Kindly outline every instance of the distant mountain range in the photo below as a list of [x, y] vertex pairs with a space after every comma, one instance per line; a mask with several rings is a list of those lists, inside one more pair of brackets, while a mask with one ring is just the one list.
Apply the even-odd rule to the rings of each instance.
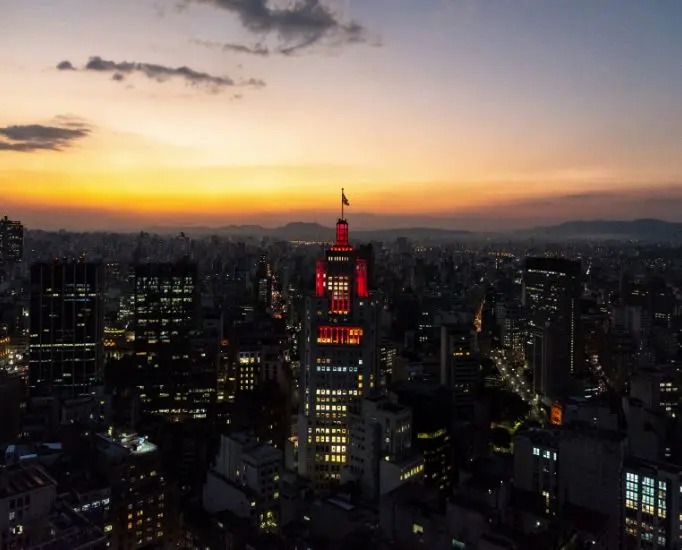
[[[280, 227], [268, 228], [257, 225], [231, 225], [219, 227], [181, 227], [177, 228], [161, 227], [153, 227], [146, 230], [150, 232], [164, 234], [183, 232], [188, 235], [199, 236], [213, 235], [226, 236], [237, 236], [261, 238], [265, 237], [289, 241], [332, 241], [335, 237], [335, 228], [307, 222], [292, 222]], [[394, 240], [400, 237], [405, 237], [417, 240], [455, 240], [469, 238], [477, 234], [469, 231], [419, 227], [398, 229], [358, 230], [352, 230], [352, 237], [358, 240], [366, 241], [373, 240]]]
[[[682, 241], [682, 224], [653, 219], [640, 219], [628, 221], [595, 220], [591, 221], [571, 221], [560, 224], [506, 232], [477, 232], [462, 230], [419, 227], [366, 230], [352, 230], [352, 237], [357, 240], [364, 241], [376, 240], [389, 241], [404, 237], [414, 240], [451, 241], [478, 239], [524, 239], [533, 238], [539, 240], [633, 240], [650, 242], [661, 241]], [[161, 234], [177, 234], [181, 232], [191, 236], [205, 236], [212, 235], [242, 237], [267, 238], [289, 241], [333, 241], [335, 228], [307, 222], [293, 222], [279, 227], [269, 228], [258, 225], [230, 225], [219, 227], [150, 227], [145, 231]]]
[[653, 219], [639, 219], [628, 221], [608, 221], [604, 220], [588, 221], [571, 221], [551, 226], [539, 227], [517, 232], [518, 236], [542, 239], [581, 240], [634, 240], [651, 242], [662, 241], [673, 241], [682, 240], [682, 223], [676, 223]]

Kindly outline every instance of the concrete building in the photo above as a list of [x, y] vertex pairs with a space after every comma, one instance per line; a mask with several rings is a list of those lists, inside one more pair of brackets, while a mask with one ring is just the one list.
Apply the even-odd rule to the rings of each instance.
[[254, 527], [270, 531], [278, 531], [280, 524], [280, 482], [283, 458], [281, 451], [270, 445], [261, 443], [246, 434], [240, 433], [229, 436], [222, 436], [219, 451], [215, 463], [208, 473], [203, 492], [203, 506], [206, 511], [213, 514], [227, 510], [239, 517], [248, 519]]
[[412, 444], [412, 415], [410, 409], [392, 402], [387, 397], [372, 397], [361, 400], [359, 414], [352, 414], [349, 419], [350, 427], [348, 462], [342, 473], [342, 480], [357, 480], [364, 496], [370, 500], [374, 500], [410, 480], [419, 479], [423, 476], [424, 468], [423, 457], [414, 451]]
[[630, 397], [641, 400], [649, 409], [662, 409], [669, 418], [676, 418], [679, 413], [680, 387], [680, 374], [674, 365], [667, 366], [647, 367], [638, 369], [631, 379], [630, 388]]
[[325, 259], [317, 261], [315, 293], [306, 300], [300, 387], [301, 405], [298, 428], [298, 466], [300, 475], [309, 479], [317, 490], [329, 489], [340, 482], [341, 471], [347, 462], [349, 439], [349, 415], [361, 398], [372, 394], [379, 385], [378, 360], [378, 325], [377, 300], [369, 293], [366, 261], [360, 258], [348, 239], [348, 222], [339, 218], [336, 228], [336, 243], [327, 250]]
[[145, 437], [135, 434], [121, 434], [97, 434], [95, 441], [97, 456], [95, 467], [111, 485], [111, 515], [110, 548], [117, 550], [132, 550], [140, 548], [174, 548], [177, 525], [177, 517], [174, 494], [160, 470], [160, 458], [158, 448]]
[[670, 550], [679, 548], [682, 535], [682, 526], [680, 520], [682, 512], [682, 495], [680, 489], [682, 485], [682, 469], [673, 465], [629, 458], [625, 462], [622, 476], [623, 490], [622, 497], [624, 538], [622, 548], [629, 550], [652, 548]]
[[481, 365], [479, 353], [477, 332], [473, 324], [450, 324], [441, 326], [440, 379], [441, 384], [452, 391], [455, 410], [458, 418], [469, 419], [473, 417], [476, 392], [480, 377]]
[[31, 548], [50, 538], [49, 527], [49, 517], [55, 503], [57, 490], [56, 483], [42, 468], [34, 464], [28, 465], [17, 464], [7, 467], [0, 467], [0, 544], [3, 548]]

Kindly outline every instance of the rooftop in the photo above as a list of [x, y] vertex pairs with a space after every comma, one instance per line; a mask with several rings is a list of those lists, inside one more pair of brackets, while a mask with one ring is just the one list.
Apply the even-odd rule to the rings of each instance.
[[265, 444], [257, 444], [244, 450], [243, 455], [244, 458], [251, 457], [258, 463], [274, 461], [280, 462], [282, 456], [281, 451], [271, 445]]
[[21, 494], [43, 488], [51, 485], [56, 487], [56, 482], [40, 467], [36, 465], [28, 465], [18, 464], [0, 469], [0, 498], [5, 498]]
[[103, 434], [97, 434], [99, 438], [109, 444], [105, 452], [111, 454], [122, 453], [126, 453], [134, 455], [143, 455], [157, 451], [157, 446], [149, 441], [146, 436], [142, 436], [137, 434], [131, 434], [123, 433], [115, 436], [101, 433]]

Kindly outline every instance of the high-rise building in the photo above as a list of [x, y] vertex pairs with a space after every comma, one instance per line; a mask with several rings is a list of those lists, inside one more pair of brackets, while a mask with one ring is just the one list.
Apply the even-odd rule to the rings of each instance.
[[328, 488], [339, 482], [341, 470], [347, 461], [349, 432], [348, 413], [356, 407], [359, 399], [371, 395], [378, 385], [378, 320], [376, 299], [369, 293], [366, 262], [359, 257], [349, 242], [347, 221], [341, 217], [336, 224], [336, 243], [327, 250], [325, 259], [318, 260], [316, 267], [315, 291], [306, 301], [300, 386], [301, 402], [298, 430], [298, 468], [301, 475], [310, 479], [316, 489]]
[[451, 494], [455, 479], [455, 459], [452, 432], [453, 406], [453, 392], [434, 382], [413, 380], [400, 382], [390, 389], [396, 395], [398, 403], [412, 410], [412, 448], [424, 457], [424, 484], [436, 490], [443, 504]]
[[538, 506], [537, 511], [541, 516], [571, 517], [576, 510], [582, 510], [593, 516], [599, 526], [602, 548], [609, 549], [624, 548], [621, 544], [621, 475], [627, 442], [625, 434], [615, 431], [596, 429], [580, 422], [555, 430], [532, 429], [517, 433], [514, 451], [514, 481], [516, 489], [533, 496]]
[[391, 401], [385, 395], [362, 399], [359, 413], [350, 415], [350, 428], [348, 462], [343, 471], [343, 477], [349, 480], [357, 481], [364, 497], [371, 501], [407, 482], [420, 479], [424, 471], [424, 459], [412, 448], [412, 414], [410, 409]]
[[12, 221], [6, 216], [0, 219], [0, 264], [7, 263], [20, 262], [23, 257], [24, 227], [19, 221]]
[[262, 254], [258, 263], [256, 277], [256, 283], [257, 301], [258, 305], [267, 309], [272, 306], [273, 277], [272, 276], [270, 265], [265, 254]]
[[579, 310], [581, 267], [580, 262], [557, 258], [526, 258], [523, 277], [523, 303], [528, 319], [527, 359], [533, 372], [534, 388], [537, 393], [550, 400], [556, 397], [561, 397], [567, 391], [571, 376], [577, 374], [581, 368], [581, 347], [579, 336]]
[[679, 543], [682, 536], [682, 526], [679, 520], [682, 513], [682, 492], [677, 488], [682, 487], [682, 469], [675, 465], [627, 458], [623, 470], [623, 493], [621, 502], [624, 502], [624, 540], [621, 547], [627, 549], [659, 548], [664, 549], [679, 548]]
[[477, 333], [473, 324], [456, 324], [454, 325], [442, 325], [441, 330], [441, 356], [440, 360], [441, 378], [441, 384], [453, 392], [454, 405], [458, 416], [464, 419], [472, 418], [477, 387], [480, 378], [481, 364], [478, 349]]
[[29, 366], [29, 385], [32, 395], [51, 394], [67, 398], [89, 392], [101, 379], [101, 363], [103, 355], [103, 309], [102, 305], [103, 287], [103, 273], [100, 264], [77, 261], [60, 262], [38, 263], [31, 266]]
[[177, 420], [188, 418], [202, 419], [206, 417], [208, 409], [216, 391], [216, 367], [217, 357], [211, 357], [205, 352], [193, 350], [190, 337], [195, 325], [197, 306], [197, 271], [196, 264], [186, 262], [172, 263], [140, 264], [135, 267], [134, 284], [134, 367], [131, 382], [139, 388], [142, 410], [148, 413], [161, 415]]
[[196, 264], [181, 262], [176, 264], [170, 263], [137, 264], [134, 269], [134, 324], [135, 346], [138, 351], [145, 349], [156, 351], [163, 345], [184, 340], [193, 326], [196, 304], [197, 271]]
[[131, 433], [129, 434], [98, 434], [95, 438], [95, 447], [97, 452], [96, 469], [111, 485], [111, 500], [110, 505], [111, 521], [109, 529], [110, 548], [118, 550], [132, 550], [140, 548], [175, 548], [176, 508], [174, 502], [174, 493], [161, 472], [161, 459], [157, 445], [148, 441], [146, 437]]

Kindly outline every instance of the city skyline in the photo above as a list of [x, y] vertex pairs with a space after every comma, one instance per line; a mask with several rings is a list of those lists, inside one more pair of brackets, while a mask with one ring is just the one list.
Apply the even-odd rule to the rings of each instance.
[[1, 54], [3, 108], [0, 112], [0, 186], [5, 192], [5, 213], [33, 228], [134, 230], [149, 226], [259, 224], [271, 226], [292, 221], [334, 222], [339, 188], [345, 186], [352, 205], [351, 216], [372, 212], [368, 227], [393, 227], [407, 219], [412, 224], [464, 229], [527, 227], [572, 219], [627, 219], [652, 217], [681, 222], [682, 120], [676, 100], [681, 89], [682, 7], [678, 2], [462, 2], [437, 0], [396, 6], [394, 2], [309, 1], [284, 9], [283, 4], [261, 0], [126, 1], [96, 6], [83, 0], [36, 4], [29, 9], [16, 0], [2, 0], [0, 29], [6, 46]]

